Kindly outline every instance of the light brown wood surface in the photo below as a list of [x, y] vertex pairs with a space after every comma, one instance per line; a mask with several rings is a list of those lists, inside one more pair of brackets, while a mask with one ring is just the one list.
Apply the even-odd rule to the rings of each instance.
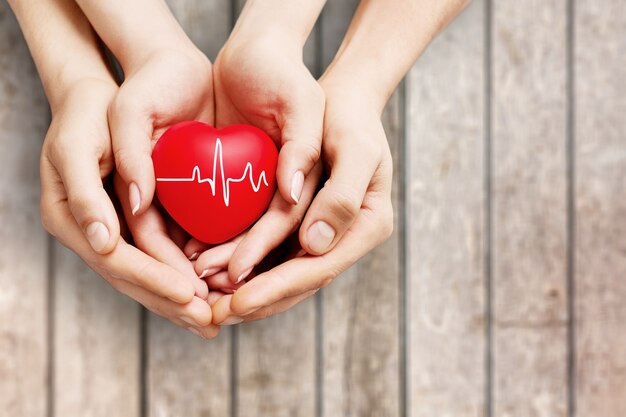
[[[285, 313], [258, 323], [224, 327], [218, 338], [207, 342], [141, 309], [136, 303], [114, 291], [76, 256], [49, 238], [39, 224], [38, 158], [50, 115], [37, 74], [16, 22], [6, 3], [0, 3], [0, 417], [122, 416], [317, 417], [621, 417], [626, 415], [626, 199], [626, 6], [622, 0], [580, 0], [532, 1], [477, 0], [431, 44], [391, 99], [382, 118], [394, 157], [395, 235], [312, 298]], [[245, 1], [241, 0], [167, 0], [171, 10], [200, 49], [214, 60]], [[338, 48], [358, 0], [329, 0], [305, 48], [303, 59], [313, 74], [319, 76]]]
[[48, 402], [48, 349], [50, 345], [48, 296], [49, 240], [40, 224], [38, 207], [39, 193], [39, 153], [49, 120], [47, 104], [33, 63], [16, 21], [6, 2], [0, 4], [0, 414], [21, 417], [46, 417]]
[[567, 283], [567, 245], [566, 94], [566, 60], [567, 24], [566, 1], [541, 1], [515, 2], [498, 0], [493, 2], [492, 41], [492, 154], [492, 191], [493, 367], [493, 412], [495, 416], [565, 416], [567, 412]]
[[626, 8], [625, 2], [617, 0], [598, 2], [585, 0], [577, 2], [574, 9], [575, 47], [574, 63], [575, 77], [574, 91], [575, 115], [575, 244], [575, 399], [577, 416], [604, 417], [616, 417], [626, 415], [626, 251], [626, 127]]
[[408, 415], [415, 417], [472, 417], [485, 415], [485, 351], [487, 344], [485, 337], [485, 172], [485, 81], [484, 72], [485, 48], [484, 40], [485, 2], [475, 1], [427, 50], [410, 72], [407, 82], [407, 140], [409, 145], [407, 187], [408, 220], [409, 338], [409, 382]]

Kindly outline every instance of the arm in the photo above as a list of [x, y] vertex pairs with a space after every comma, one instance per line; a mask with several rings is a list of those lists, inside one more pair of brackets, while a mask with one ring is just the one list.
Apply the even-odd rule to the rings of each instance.
[[380, 117], [383, 108], [389, 96], [414, 61], [422, 52], [430, 41], [467, 2], [458, 0], [394, 0], [386, 1], [364, 0], [357, 11], [339, 51], [320, 81], [326, 97], [322, 151], [323, 159], [329, 168], [330, 176], [311, 204], [300, 227], [299, 240], [305, 252], [319, 256], [297, 255], [292, 259], [254, 278], [237, 290], [235, 294], [225, 296], [214, 305], [214, 323], [233, 323], [243, 319], [254, 320], [283, 311], [313, 294], [377, 245], [390, 236], [393, 225], [391, 194], [393, 163]]
[[[294, 1], [290, 0], [263, 0], [247, 2], [232, 34], [220, 52], [214, 66], [214, 78], [216, 109], [216, 125], [220, 127], [238, 123], [251, 124], [268, 133], [280, 150], [276, 175], [278, 189], [265, 215], [236, 243], [227, 246], [237, 249], [228, 251], [229, 256], [214, 256], [226, 252], [226, 248], [214, 248], [199, 257], [196, 263], [196, 272], [202, 276], [228, 267], [231, 286], [248, 277], [268, 253], [296, 231], [310, 203], [321, 174], [320, 156], [325, 100], [322, 89], [303, 63], [303, 46], [324, 4], [323, 0]], [[186, 248], [187, 255], [198, 253], [206, 248], [193, 243]]]
[[9, 0], [10, 5], [14, 12], [25, 37], [38, 71], [53, 114], [61, 102], [66, 92], [71, 86], [84, 79], [93, 79], [105, 82], [112, 82], [112, 78], [107, 68], [104, 64], [102, 56], [98, 47], [95, 33], [74, 2], [63, 0], [39, 1]]
[[41, 196], [41, 218], [45, 228], [63, 244], [73, 250], [116, 289], [177, 324], [199, 332], [207, 338], [215, 335], [218, 329], [214, 326], [207, 326], [211, 320], [211, 311], [205, 300], [194, 296], [194, 282], [193, 271], [186, 275], [150, 257], [125, 242], [119, 235], [119, 221], [114, 207], [103, 185], [103, 179], [111, 173], [113, 165], [111, 145], [107, 120], [107, 109], [118, 89], [107, 68], [99, 49], [96, 37], [84, 16], [72, 0], [24, 1], [12, 0], [11, 4], [24, 33], [51, 104], [53, 114], [52, 121], [44, 142], [40, 164], [42, 189]]
[[338, 52], [322, 77], [321, 82], [329, 88], [338, 88], [344, 91], [363, 91], [381, 111], [388, 99], [406, 73], [436, 35], [468, 4], [470, 0], [391, 0], [387, 1], [363, 0], [357, 10]]

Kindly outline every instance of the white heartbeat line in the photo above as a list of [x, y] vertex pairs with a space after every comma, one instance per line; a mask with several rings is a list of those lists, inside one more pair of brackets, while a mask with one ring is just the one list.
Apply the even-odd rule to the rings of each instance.
[[200, 167], [196, 165], [193, 169], [191, 178], [157, 178], [156, 180], [160, 182], [188, 182], [207, 183], [210, 185], [212, 194], [215, 198], [216, 193], [216, 189], [215, 185], [218, 161], [219, 161], [223, 192], [223, 199], [226, 206], [229, 207], [230, 193], [230, 182], [238, 183], [245, 181], [247, 175], [249, 177], [250, 183], [254, 192], [258, 192], [262, 182], [269, 187], [266, 177], [266, 172], [262, 170], [257, 184], [254, 183], [252, 163], [248, 162], [241, 177], [236, 179], [232, 178], [225, 178], [222, 145], [220, 139], [218, 138], [215, 146], [212, 178], [201, 178]]

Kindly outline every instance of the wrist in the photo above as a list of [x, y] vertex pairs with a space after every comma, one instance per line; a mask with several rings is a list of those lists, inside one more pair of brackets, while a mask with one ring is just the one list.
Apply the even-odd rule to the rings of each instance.
[[308, 0], [304, 1], [282, 0], [248, 0], [234, 28], [232, 37], [238, 37], [244, 39], [252, 39], [269, 34], [280, 40], [288, 40], [298, 45], [302, 49], [317, 19], [326, 0]]
[[98, 74], [84, 74], [83, 76], [72, 79], [70, 83], [58, 83], [48, 95], [48, 99], [51, 111], [53, 117], [65, 104], [70, 98], [84, 91], [95, 92], [109, 95], [111, 99], [117, 91], [118, 87], [114, 80], [110, 77], [104, 77]]
[[338, 72], [327, 72], [320, 78], [319, 82], [327, 98], [327, 103], [337, 103], [341, 106], [355, 109], [362, 113], [374, 115], [380, 119], [383, 110], [388, 99], [388, 95], [384, 89], [365, 79], [360, 78], [357, 74], [345, 74]]

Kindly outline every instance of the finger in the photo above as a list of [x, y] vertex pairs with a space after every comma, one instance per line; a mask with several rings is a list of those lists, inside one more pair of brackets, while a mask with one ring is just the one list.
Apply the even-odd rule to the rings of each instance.
[[106, 255], [100, 255], [93, 251], [75, 220], [67, 204], [58, 193], [58, 187], [53, 176], [46, 177], [42, 176], [42, 189], [47, 191], [42, 193], [41, 209], [46, 228], [63, 244], [71, 249], [91, 265], [99, 269], [116, 278], [122, 279], [156, 294], [178, 303], [188, 303], [193, 298], [195, 290], [190, 281], [177, 271], [165, 264], [159, 262], [120, 239], [112, 251]]
[[209, 249], [214, 246], [200, 241], [192, 237], [184, 246], [183, 251], [190, 261], [194, 261], [198, 258], [201, 253]]
[[[210, 290], [218, 290], [222, 292], [232, 294], [240, 287], [245, 283], [243, 282], [236, 284], [229, 279], [227, 271], [222, 271], [215, 274], [209, 276], [205, 278], [206, 283]], [[250, 277], [254, 276], [252, 273]]]
[[[113, 205], [108, 195], [104, 189], [100, 173], [99, 156], [89, 150], [74, 149], [69, 152], [51, 152], [49, 160], [47, 155], [42, 157], [42, 174], [51, 172], [54, 166], [63, 184], [68, 200], [69, 207], [74, 217], [94, 251], [101, 254], [109, 253], [115, 246], [120, 236], [120, 225]], [[75, 140], [76, 146], [80, 147], [82, 143], [80, 140]]]
[[158, 210], [165, 223], [166, 229], [166, 233], [178, 248], [184, 253], [183, 249], [188, 242], [190, 238], [189, 234], [166, 214], [164, 214], [162, 210]]
[[277, 118], [281, 129], [281, 147], [279, 155], [276, 175], [279, 191], [284, 199], [293, 204], [298, 204], [303, 188], [305, 178], [319, 160], [321, 146], [325, 101], [324, 93], [315, 81], [308, 87], [299, 87], [294, 89], [292, 101], [283, 114]]
[[122, 205], [128, 225], [137, 247], [157, 260], [173, 267], [186, 277], [187, 280], [194, 286], [196, 295], [204, 300], [208, 295], [208, 289], [205, 282], [198, 278], [191, 263], [180, 249], [169, 237], [165, 223], [159, 211], [152, 205], [140, 215], [134, 216], [130, 213], [130, 209], [128, 205], [123, 203], [128, 201], [129, 196], [121, 178], [116, 174], [114, 178], [115, 187], [119, 198], [123, 202]]
[[302, 203], [295, 206], [285, 201], [279, 194], [275, 195], [267, 211], [253, 226], [237, 246], [228, 264], [229, 277], [234, 283], [238, 283], [245, 279], [253, 269], [257, 265], [273, 250], [277, 247], [296, 231], [300, 224], [308, 206], [314, 195], [322, 170], [322, 164], [318, 163], [306, 178], [302, 195]]
[[141, 304], [157, 315], [173, 320], [177, 320], [183, 322], [187, 326], [203, 327], [211, 324], [212, 320], [212, 312], [209, 304], [205, 301], [197, 297], [193, 297], [191, 301], [185, 304], [174, 303], [170, 300], [156, 295], [140, 287], [127, 282], [123, 280], [116, 280], [114, 279], [108, 282], [117, 290], [125, 294]]
[[383, 240], [388, 230], [381, 230], [383, 220], [379, 220], [378, 213], [385, 213], [381, 219], [386, 218], [389, 210], [383, 200], [375, 207], [364, 209], [353, 225], [351, 229], [346, 232], [343, 238], [332, 251], [320, 256], [304, 256], [292, 259], [260, 275], [249, 281], [234, 294], [230, 307], [236, 315], [245, 316], [261, 308], [275, 303], [285, 298], [296, 296], [305, 292], [321, 288], [329, 284], [334, 278], [364, 255]]
[[361, 207], [366, 192], [378, 165], [379, 158], [365, 146], [353, 141], [351, 145], [343, 144], [334, 154], [330, 177], [316, 196], [308, 210], [299, 232], [302, 247], [310, 254], [319, 255], [326, 253], [334, 247], [354, 221]]
[[209, 305], [213, 308], [216, 303], [217, 303], [219, 299], [220, 299], [227, 294], [224, 293], [219, 291], [211, 291], [209, 294], [207, 301]]
[[228, 266], [228, 263], [238, 244], [244, 236], [245, 232], [225, 243], [215, 246], [201, 254], [197, 259], [194, 266], [196, 273], [200, 278], [204, 278], [214, 274], [222, 270], [226, 270]]
[[297, 304], [314, 295], [320, 290], [318, 289], [305, 292], [296, 296], [288, 297], [277, 302], [269, 306], [263, 307], [256, 311], [248, 315], [244, 316], [244, 321], [247, 322], [261, 320], [281, 313], [293, 308]]
[[113, 148], [117, 171], [123, 180], [128, 191], [130, 208], [133, 215], [143, 212], [150, 206], [155, 188], [154, 170], [151, 157], [152, 123], [142, 109], [137, 97], [132, 96], [132, 90], [119, 91], [109, 107], [109, 123], [111, 132]]
[[248, 315], [241, 317], [235, 314], [230, 310], [229, 305], [225, 300], [214, 304], [213, 323], [221, 325], [230, 325], [242, 322], [247, 322], [260, 320], [283, 312], [291, 308], [300, 302], [314, 295], [318, 290], [316, 289], [294, 296], [283, 299], [275, 303], [265, 307], [263, 307]]

